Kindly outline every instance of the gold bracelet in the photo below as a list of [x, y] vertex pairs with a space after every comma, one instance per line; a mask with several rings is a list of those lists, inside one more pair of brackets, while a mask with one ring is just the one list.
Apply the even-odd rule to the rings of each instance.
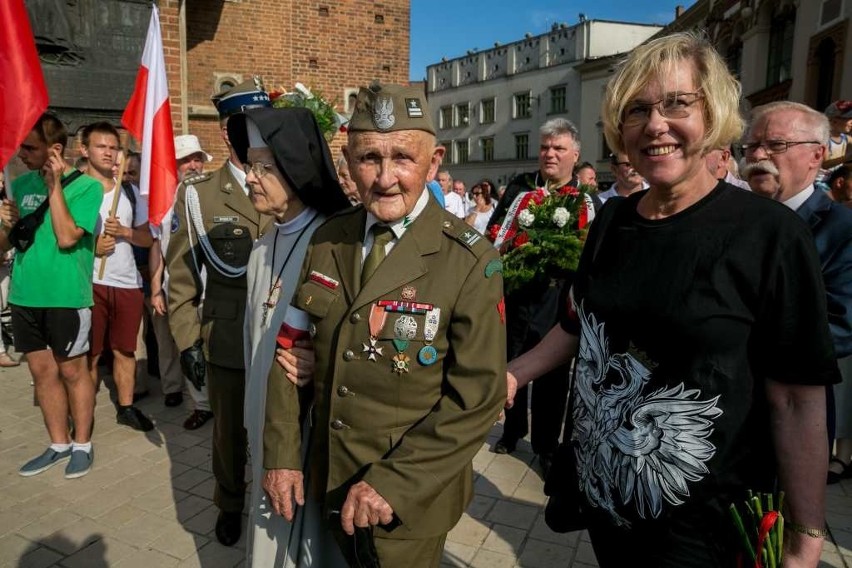
[[794, 532], [814, 538], [825, 538], [828, 534], [827, 528], [816, 528], [808, 527], [789, 521], [785, 521], [784, 527]]

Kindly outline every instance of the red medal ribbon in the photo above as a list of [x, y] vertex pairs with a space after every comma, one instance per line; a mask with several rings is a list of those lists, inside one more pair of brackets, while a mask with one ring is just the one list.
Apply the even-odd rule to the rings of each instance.
[[371, 308], [368, 321], [369, 323], [369, 331], [372, 338], [377, 338], [384, 326], [387, 317], [387, 313], [380, 305], [374, 304]]

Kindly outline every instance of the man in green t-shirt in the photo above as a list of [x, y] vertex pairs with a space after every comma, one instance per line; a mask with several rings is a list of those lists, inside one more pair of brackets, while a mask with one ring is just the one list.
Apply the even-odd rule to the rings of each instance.
[[[67, 178], [75, 171], [62, 159], [68, 136], [64, 126], [55, 116], [43, 114], [20, 147], [18, 155], [30, 171], [12, 182], [10, 199], [4, 199], [0, 208], [0, 247], [4, 252], [12, 247], [8, 234], [19, 218], [31, 214], [46, 199], [49, 205], [44, 219], [35, 231], [31, 246], [16, 254], [9, 301], [11, 308], [16, 350], [25, 353], [51, 443], [45, 451], [22, 466], [18, 472], [25, 477], [36, 475], [67, 459], [65, 478], [78, 478], [89, 472], [94, 457], [90, 439], [94, 408], [95, 388], [89, 377], [86, 361], [91, 323], [92, 277], [94, 258], [94, 231], [103, 194], [100, 183], [84, 174], [72, 181]], [[68, 426], [69, 412], [74, 422], [74, 440], [70, 436]]]

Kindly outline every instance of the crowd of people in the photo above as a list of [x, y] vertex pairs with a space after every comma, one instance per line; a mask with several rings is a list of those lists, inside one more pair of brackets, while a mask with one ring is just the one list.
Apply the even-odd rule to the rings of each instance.
[[[145, 432], [156, 426], [133, 403], [139, 392], [137, 362], [147, 323], [155, 336], [165, 406], [181, 406], [188, 391], [194, 408], [183, 426], [194, 430], [212, 419], [217, 539], [230, 546], [241, 538], [248, 456], [252, 460], [247, 553], [250, 566], [439, 566], [447, 534], [472, 500], [472, 460], [505, 405], [503, 431], [492, 451], [510, 454], [528, 433], [542, 473], [558, 475], [554, 460], [561, 446], [569, 448], [580, 512], [601, 566], [735, 566], [739, 547], [727, 508], [750, 491], [785, 491], [785, 566], [816, 566], [825, 536], [824, 485], [852, 475], [852, 179], [846, 138], [852, 128], [852, 102], [840, 100], [821, 113], [798, 103], [781, 101], [752, 109], [747, 124], [740, 115], [740, 87], [712, 46], [697, 34], [679, 33], [650, 41], [632, 51], [608, 85], [601, 112], [615, 184], [598, 193], [595, 166], [581, 160], [579, 133], [569, 119], [553, 118], [541, 125], [538, 167], [497, 188], [487, 177], [467, 188], [446, 169], [424, 93], [416, 88], [375, 83], [358, 91], [341, 157], [335, 162], [309, 109], [272, 107], [259, 81], [252, 79], [213, 96], [228, 161], [208, 172], [210, 157], [191, 134], [174, 139], [180, 181], [173, 208], [158, 227], [149, 225], [146, 198], [138, 192], [139, 155], [121, 150], [119, 133], [109, 123], [93, 123], [80, 132], [80, 171], [64, 161], [69, 136], [56, 116], [43, 114], [19, 149], [28, 172], [13, 181], [0, 208], [0, 249], [14, 251], [9, 295], [16, 352], [25, 354], [51, 445], [18, 470], [30, 477], [66, 461], [65, 478], [82, 477], [93, 468], [94, 407], [100, 356], [111, 356], [117, 423]], [[576, 273], [545, 274], [504, 298], [500, 255], [485, 235], [489, 226], [511, 222], [522, 196], [542, 187], [554, 193], [581, 187], [590, 192], [592, 222]], [[0, 353], [0, 366], [18, 363]]]

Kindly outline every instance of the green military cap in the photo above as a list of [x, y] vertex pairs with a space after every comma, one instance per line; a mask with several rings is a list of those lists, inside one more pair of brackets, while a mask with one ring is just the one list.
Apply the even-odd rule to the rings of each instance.
[[354, 111], [347, 128], [351, 132], [364, 131], [387, 132], [405, 130], [423, 130], [434, 135], [435, 131], [423, 90], [417, 87], [396, 85], [382, 85], [376, 82], [367, 87], [361, 87], [358, 93]]
[[265, 90], [261, 79], [256, 76], [233, 87], [227, 87], [210, 98], [222, 119], [234, 114], [252, 108], [271, 107], [269, 95]]

